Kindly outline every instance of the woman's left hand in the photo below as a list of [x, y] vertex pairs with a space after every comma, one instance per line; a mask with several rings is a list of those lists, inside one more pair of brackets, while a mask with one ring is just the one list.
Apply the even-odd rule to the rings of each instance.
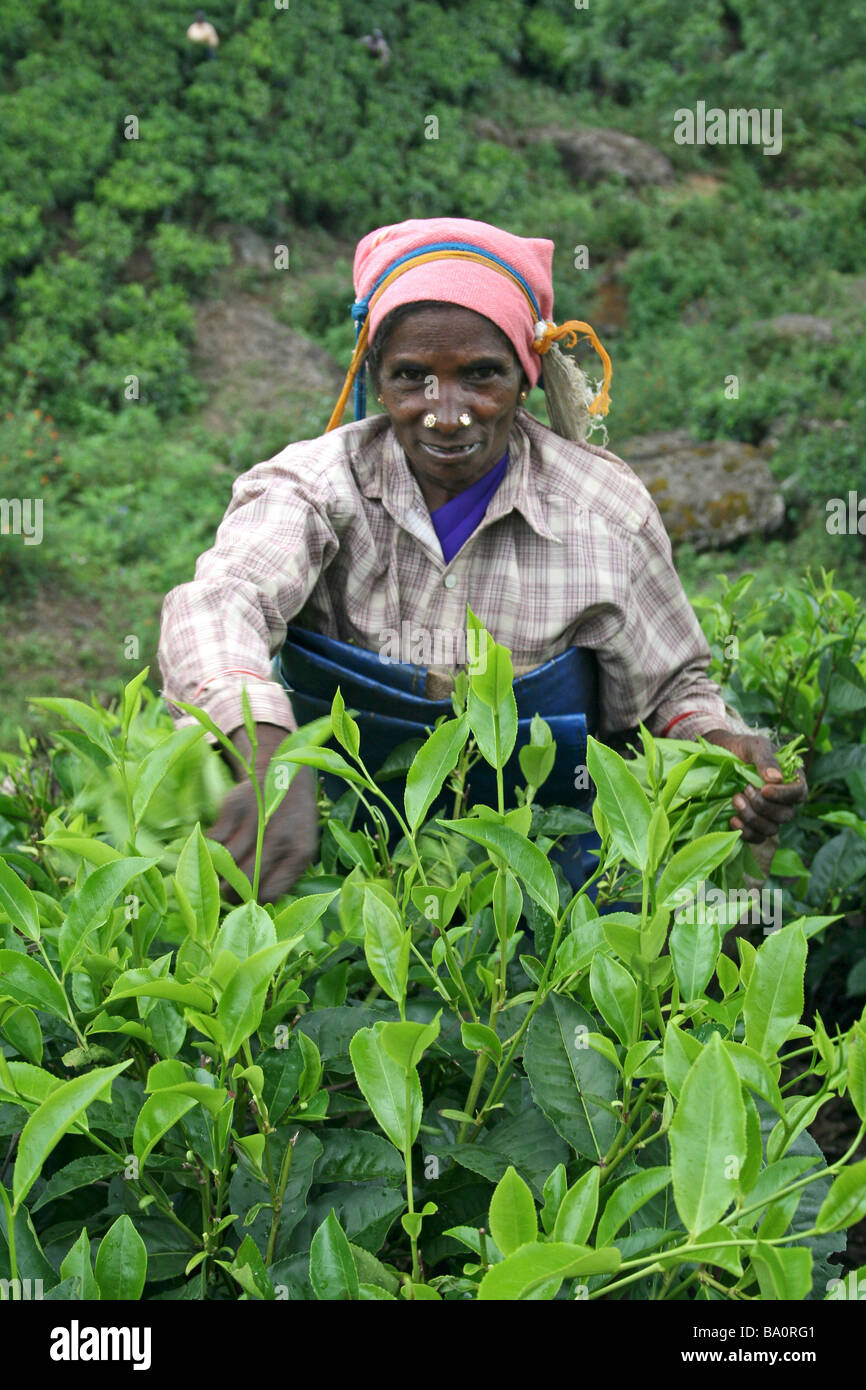
[[797, 805], [805, 801], [809, 789], [801, 769], [796, 779], [786, 783], [770, 740], [760, 735], [737, 734], [726, 730], [714, 730], [704, 735], [708, 741], [726, 748], [746, 763], [754, 765], [764, 784], [761, 788], [748, 785], [731, 799], [736, 814], [730, 821], [731, 828], [742, 832], [743, 839], [751, 843], [759, 843], [777, 834], [780, 825], [793, 819]]

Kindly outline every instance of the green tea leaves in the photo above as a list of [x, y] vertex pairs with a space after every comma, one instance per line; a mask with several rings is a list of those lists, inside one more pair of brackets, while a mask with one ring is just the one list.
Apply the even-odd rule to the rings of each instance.
[[696, 1233], [714, 1224], [725, 1212], [736, 1196], [740, 1172], [746, 1157], [746, 1133], [745, 1110], [739, 1078], [718, 1034], [714, 1033], [686, 1076], [670, 1131], [671, 1165], [676, 1206], [688, 1230]]
[[804, 1005], [804, 978], [807, 950], [806, 938], [800, 926], [796, 923], [769, 935], [758, 950], [745, 996], [744, 1013], [746, 1027], [745, 1042], [765, 1057], [774, 1057], [801, 1017]]

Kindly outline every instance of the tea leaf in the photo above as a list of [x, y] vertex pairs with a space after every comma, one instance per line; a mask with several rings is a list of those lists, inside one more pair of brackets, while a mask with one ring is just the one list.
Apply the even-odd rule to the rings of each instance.
[[408, 1073], [418, 1064], [424, 1052], [439, 1035], [442, 1009], [428, 1025], [416, 1022], [387, 1022], [383, 1024], [380, 1035], [383, 1047], [390, 1057], [394, 1060]]
[[859, 1026], [855, 1026], [849, 1041], [847, 1068], [847, 1083], [850, 1099], [861, 1120], [866, 1120], [866, 1037]]
[[422, 1094], [417, 1072], [413, 1070], [407, 1075], [401, 1065], [393, 1060], [384, 1049], [380, 1036], [383, 1025], [379, 1023], [373, 1027], [358, 1030], [351, 1039], [349, 1050], [358, 1084], [378, 1123], [395, 1147], [405, 1152], [414, 1143], [420, 1127], [422, 1110]]
[[745, 1110], [739, 1078], [718, 1034], [714, 1033], [689, 1070], [669, 1132], [674, 1196], [678, 1212], [689, 1230], [695, 1233], [712, 1225], [722, 1216], [736, 1195], [740, 1171], [746, 1157], [746, 1131]]
[[217, 1007], [217, 1020], [221, 1032], [223, 1053], [226, 1058], [231, 1058], [258, 1027], [263, 1012], [266, 992], [274, 973], [282, 963], [292, 946], [292, 941], [283, 941], [256, 952], [241, 964], [228, 981]]
[[784, 1114], [784, 1106], [778, 1082], [764, 1058], [752, 1048], [726, 1039], [723, 1044], [726, 1051], [733, 1063], [742, 1082], [768, 1102], [780, 1115]]
[[662, 872], [657, 887], [657, 900], [659, 904], [683, 904], [691, 897], [698, 884], [704, 881], [712, 870], [727, 859], [740, 840], [740, 832], [714, 832], [701, 837], [686, 845], [672, 856]]
[[333, 1212], [330, 1212], [313, 1237], [310, 1252], [310, 1281], [319, 1300], [357, 1300], [359, 1296], [359, 1280], [350, 1245]]
[[542, 1244], [528, 1244], [515, 1251], [488, 1271], [481, 1282], [477, 1296], [479, 1300], [513, 1301], [527, 1298], [542, 1285], [548, 1285], [546, 1297], [553, 1299], [563, 1279], [581, 1274], [615, 1273], [621, 1262], [620, 1252], [615, 1248], [592, 1250], [585, 1246], [549, 1242]]
[[490, 851], [502, 855], [511, 869], [524, 883], [531, 898], [555, 917], [559, 914], [559, 895], [554, 872], [548, 859], [537, 846], [511, 828], [472, 818], [455, 820], [438, 820], [439, 824], [481, 844]]
[[866, 1215], [866, 1159], [842, 1168], [836, 1177], [821, 1207], [815, 1224], [818, 1231], [827, 1232], [842, 1229], [859, 1221]]
[[83, 731], [89, 740], [107, 754], [111, 760], [117, 762], [117, 755], [112, 741], [105, 724], [106, 715], [104, 711], [98, 712], [91, 707], [77, 700], [65, 698], [43, 698], [30, 699], [30, 703], [40, 706], [63, 717]]
[[13, 1178], [13, 1200], [16, 1208], [21, 1204], [38, 1176], [46, 1159], [62, 1137], [86, 1110], [106, 1089], [110, 1089], [112, 1081], [131, 1064], [132, 1058], [114, 1066], [95, 1070], [67, 1081], [53, 1090], [28, 1119], [20, 1136]]
[[0, 950], [0, 992], [22, 1004], [27, 1005], [62, 1018], [67, 1018], [67, 1007], [64, 993], [60, 985], [42, 964], [24, 953], [10, 950]]
[[364, 952], [372, 975], [383, 990], [398, 1003], [404, 998], [407, 986], [410, 946], [410, 935], [401, 922], [395, 906], [376, 893], [367, 891], [364, 898], [363, 917], [365, 928]]
[[140, 823], [158, 787], [178, 760], [205, 735], [202, 727], [184, 726], [174, 731], [171, 735], [148, 754], [138, 769], [132, 796], [133, 813], [136, 825]]
[[641, 991], [627, 969], [618, 960], [599, 952], [593, 958], [590, 973], [590, 989], [593, 1000], [605, 1020], [626, 1048], [636, 1039], [640, 1024]]
[[647, 868], [648, 850], [647, 840], [652, 811], [645, 793], [621, 756], [593, 738], [588, 739], [587, 764], [590, 775], [597, 789], [597, 801], [606, 818], [615, 847], [629, 863], [640, 869]]
[[16, 1005], [3, 1015], [2, 1030], [6, 1037], [15, 1049], [26, 1057], [37, 1066], [42, 1062], [43, 1046], [42, 1032], [36, 1014], [25, 1005]]
[[463, 1022], [461, 1026], [461, 1037], [463, 1044], [468, 1050], [477, 1052], [484, 1051], [498, 1065], [502, 1058], [502, 1045], [495, 1031], [485, 1025], [467, 1022]]
[[618, 1127], [617, 1115], [604, 1104], [615, 1099], [618, 1073], [609, 1062], [587, 1044], [587, 1034], [595, 1029], [595, 1021], [580, 1005], [563, 996], [551, 995], [535, 1014], [528, 1029], [524, 1061], [534, 1100], [563, 1138], [580, 1154], [597, 1162], [611, 1144]]
[[72, 903], [58, 934], [58, 949], [62, 970], [65, 975], [86, 945], [88, 935], [104, 924], [111, 912], [116, 899], [131, 880], [139, 876], [158, 863], [158, 859], [131, 857], [113, 861], [95, 869], [87, 878]]
[[447, 721], [435, 729], [415, 757], [407, 775], [404, 796], [405, 813], [410, 829], [414, 832], [423, 821], [431, 805], [439, 794], [446, 778], [453, 770], [469, 735], [468, 719], [465, 714], [454, 720]]
[[5, 911], [14, 927], [31, 940], [36, 941], [40, 940], [40, 926], [37, 902], [30, 890], [17, 873], [0, 856], [0, 907]]
[[519, 1248], [536, 1240], [538, 1233], [537, 1219], [533, 1197], [529, 1188], [513, 1167], [509, 1166], [494, 1190], [489, 1207], [489, 1230], [500, 1251], [506, 1256]]
[[146, 1099], [137, 1118], [133, 1135], [133, 1151], [143, 1168], [152, 1149], [180, 1118], [197, 1104], [195, 1097], [172, 1091], [159, 1091]]
[[766, 1300], [804, 1300], [810, 1292], [812, 1279], [812, 1251], [801, 1246], [777, 1247], [759, 1241], [752, 1249], [751, 1258], [757, 1276], [762, 1298]]
[[191, 931], [195, 939], [209, 943], [217, 929], [220, 907], [219, 881], [200, 824], [197, 823], [180, 853], [175, 873], [175, 877], [184, 894], [192, 913]]
[[93, 1153], [72, 1161], [53, 1174], [35, 1202], [29, 1208], [34, 1213], [50, 1202], [70, 1192], [123, 1171], [116, 1157], [109, 1155]]
[[675, 917], [669, 939], [669, 950], [678, 984], [684, 1001], [696, 999], [702, 994], [715, 969], [721, 948], [721, 929], [717, 922], [699, 920], [693, 923]]
[[377, 1134], [363, 1130], [329, 1129], [323, 1128], [319, 1136], [324, 1149], [316, 1171], [317, 1182], [335, 1183], [364, 1182], [377, 1179], [392, 1184], [400, 1184], [405, 1178], [403, 1161], [390, 1142]]
[[565, 1193], [557, 1213], [552, 1235], [554, 1241], [579, 1245], [587, 1239], [594, 1223], [598, 1205], [600, 1173], [599, 1167], [595, 1164]]
[[77, 1296], [84, 1300], [98, 1300], [100, 1296], [99, 1288], [93, 1273], [89, 1241], [86, 1228], [84, 1228], [60, 1264], [60, 1272], [62, 1279], [79, 1281], [80, 1287]]
[[136, 1230], [129, 1216], [124, 1214], [117, 1218], [101, 1241], [96, 1257], [94, 1271], [102, 1300], [137, 1301], [141, 1296], [146, 1278], [147, 1264], [147, 1252], [144, 1241]]
[[804, 1004], [804, 977], [807, 952], [806, 938], [798, 922], [768, 936], [757, 952], [744, 999], [745, 1042], [766, 1057], [774, 1057], [802, 1015]]
[[671, 1180], [671, 1170], [667, 1165], [643, 1170], [625, 1179], [609, 1197], [599, 1221], [596, 1242], [601, 1246], [609, 1244], [616, 1236], [623, 1225], [633, 1213], [642, 1207], [657, 1193], [663, 1190]]

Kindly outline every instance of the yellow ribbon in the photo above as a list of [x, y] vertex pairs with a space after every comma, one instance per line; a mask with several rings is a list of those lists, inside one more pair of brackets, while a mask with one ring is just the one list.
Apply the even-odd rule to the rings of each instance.
[[589, 406], [590, 415], [607, 414], [610, 406], [610, 386], [612, 375], [612, 366], [610, 357], [592, 326], [585, 322], [576, 320], [569, 320], [558, 326], [548, 320], [543, 335], [533, 342], [533, 350], [540, 355], [545, 354], [554, 341], [565, 339], [568, 347], [575, 347], [580, 333], [589, 340], [602, 361], [604, 375], [602, 389]]

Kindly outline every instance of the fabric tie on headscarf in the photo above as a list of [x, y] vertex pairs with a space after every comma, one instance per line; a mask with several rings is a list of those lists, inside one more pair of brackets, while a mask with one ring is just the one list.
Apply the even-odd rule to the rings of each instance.
[[531, 385], [537, 384], [541, 368], [540, 359], [555, 341], [564, 338], [573, 346], [581, 333], [587, 336], [601, 358], [604, 370], [604, 386], [589, 408], [592, 414], [608, 413], [611, 361], [590, 325], [575, 319], [558, 326], [552, 321], [553, 303], [552, 268], [553, 243], [545, 239], [519, 237], [485, 223], [459, 218], [412, 219], [371, 232], [358, 243], [354, 263], [356, 343], [347, 377], [326, 430], [339, 427], [353, 384], [355, 419], [366, 415], [365, 357], [373, 337], [384, 316], [399, 305], [426, 300], [449, 303], [473, 310], [494, 322], [512, 343]]

